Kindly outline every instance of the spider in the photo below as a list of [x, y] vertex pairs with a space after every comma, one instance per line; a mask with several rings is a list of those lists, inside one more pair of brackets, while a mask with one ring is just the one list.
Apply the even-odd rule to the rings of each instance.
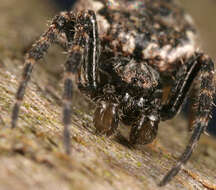
[[51, 44], [56, 43], [63, 47], [67, 52], [68, 56], [65, 65], [63, 101], [63, 119], [64, 129], [63, 134], [66, 153], [70, 154], [70, 136], [69, 132], [73, 86], [73, 76], [75, 76], [78, 89], [95, 102], [96, 108], [93, 120], [97, 133], [109, 136], [113, 134], [117, 128], [120, 121], [124, 124], [131, 126], [130, 143], [146, 144], [150, 143], [156, 138], [159, 122], [171, 119], [178, 113], [188, 95], [192, 95], [196, 103], [191, 109], [194, 120], [191, 124], [190, 128], [193, 132], [186, 149], [180, 157], [177, 163], [160, 182], [160, 186], [167, 184], [180, 170], [190, 157], [201, 135], [205, 130], [210, 118], [213, 103], [214, 87], [214, 64], [211, 58], [198, 49], [196, 42], [196, 31], [190, 16], [185, 13], [174, 0], [101, 0], [79, 0], [71, 12], [62, 12], [53, 19], [49, 27], [33, 45], [26, 55], [22, 78], [16, 94], [16, 102], [13, 108], [12, 117], [12, 129], [16, 126], [20, 105], [23, 99], [26, 87], [31, 75], [33, 68], [39, 60], [43, 58]]

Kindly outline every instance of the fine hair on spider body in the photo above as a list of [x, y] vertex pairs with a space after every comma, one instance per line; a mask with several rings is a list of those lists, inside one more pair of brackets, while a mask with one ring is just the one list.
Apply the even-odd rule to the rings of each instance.
[[[76, 76], [76, 83], [80, 91], [94, 101], [96, 105], [93, 121], [98, 134], [112, 135], [116, 130], [120, 121], [124, 124], [132, 126], [129, 139], [131, 144], [147, 144], [152, 142], [157, 136], [159, 122], [174, 118], [181, 108], [191, 89], [197, 92], [195, 97], [197, 106], [192, 110], [195, 117], [192, 128], [192, 135], [186, 148], [176, 164], [160, 182], [158, 186], [164, 186], [176, 176], [183, 166], [189, 159], [201, 135], [205, 130], [210, 119], [213, 102], [213, 96], [215, 92], [214, 81], [214, 64], [211, 58], [196, 48], [195, 43], [195, 30], [191, 22], [173, 1], [159, 0], [143, 0], [131, 2], [130, 0], [119, 0], [115, 3], [110, 0], [91, 0], [80, 0], [73, 11], [61, 13], [55, 17], [46, 32], [42, 34], [25, 56], [25, 63], [21, 80], [16, 95], [16, 100], [12, 113], [12, 128], [16, 127], [20, 106], [24, 96], [26, 87], [30, 79], [33, 68], [39, 60], [43, 58], [51, 44], [55, 43], [63, 47], [67, 52], [67, 59], [65, 63], [63, 104], [63, 122], [64, 128], [63, 135], [65, 151], [70, 155], [71, 148], [69, 127], [71, 123], [71, 108], [73, 92], [73, 76]], [[164, 96], [166, 87], [170, 89], [165, 100]], [[65, 42], [59, 39], [63, 33], [66, 37]], [[198, 90], [193, 86], [199, 86]], [[135, 7], [133, 3], [137, 3]]]

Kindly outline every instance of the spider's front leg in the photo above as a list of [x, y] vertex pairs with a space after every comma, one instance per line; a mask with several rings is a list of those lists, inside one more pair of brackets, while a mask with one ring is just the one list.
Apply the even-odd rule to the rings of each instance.
[[63, 31], [64, 27], [66, 23], [70, 22], [71, 18], [69, 14], [65, 13], [63, 13], [53, 19], [52, 23], [48, 29], [39, 39], [32, 47], [27, 53], [25, 59], [25, 63], [22, 76], [22, 79], [19, 85], [19, 87], [16, 94], [16, 101], [13, 108], [12, 115], [12, 121], [11, 125], [13, 129], [16, 125], [17, 120], [21, 102], [22, 102], [27, 84], [30, 79], [32, 71], [34, 66], [37, 62], [38, 61], [43, 58], [49, 47], [57, 38], [61, 31]]
[[[80, 26], [84, 27], [82, 31], [76, 33], [84, 38], [77, 41], [85, 41], [84, 46], [82, 50], [83, 60], [82, 64], [77, 68], [78, 74], [78, 78], [77, 84], [80, 90], [86, 94], [94, 98], [97, 96], [98, 84], [98, 74], [99, 48], [99, 44], [98, 29], [97, 24], [96, 17], [93, 11], [89, 11], [87, 12], [83, 12], [79, 17]], [[105, 134], [109, 136], [114, 132], [118, 125], [118, 109], [116, 104], [100, 101], [99, 106], [96, 108], [94, 116], [94, 123], [96, 128], [96, 132], [100, 134]], [[65, 117], [70, 114], [64, 113]], [[78, 46], [80, 47], [75, 49], [78, 49], [82, 46]], [[78, 51], [76, 50], [71, 53]], [[74, 58], [70, 60], [75, 60]], [[65, 107], [66, 109], [66, 104]]]
[[207, 56], [201, 53], [197, 53], [189, 59], [188, 68], [186, 75], [177, 83], [175, 89], [172, 94], [170, 98], [168, 103], [164, 105], [162, 109], [161, 114], [163, 120], [169, 119], [172, 117], [174, 117], [177, 112], [182, 104], [192, 84], [194, 79], [198, 75], [199, 71], [201, 73], [200, 80], [201, 78], [200, 91], [196, 112], [196, 117], [194, 122], [193, 131], [192, 135], [186, 148], [182, 155], [180, 157], [177, 163], [167, 174], [159, 184], [161, 186], [165, 185], [179, 172], [183, 165], [187, 162], [191, 155], [201, 135], [205, 130], [207, 126], [210, 119], [213, 102], [213, 97], [215, 92], [214, 81], [214, 64], [212, 60]]
[[64, 143], [66, 151], [69, 155], [70, 151], [70, 134], [68, 128], [71, 122], [70, 120], [71, 114], [71, 105], [73, 92], [72, 79], [74, 74], [77, 74], [77, 84], [80, 90], [85, 92], [88, 94], [94, 94], [97, 88], [97, 70], [99, 51], [99, 44], [98, 31], [96, 17], [94, 12], [90, 10], [86, 11], [78, 12], [74, 29], [74, 37], [71, 43], [69, 51], [68, 60], [66, 61], [65, 68], [64, 84], [63, 105], [63, 113], [64, 135]]
[[[22, 81], [20, 83], [16, 96], [16, 102], [13, 108], [12, 117], [12, 128], [16, 127], [16, 122], [17, 120], [21, 102], [22, 102], [27, 84], [29, 80], [34, 66], [37, 61], [43, 58], [48, 49], [51, 44], [56, 42], [58, 37], [61, 33], [65, 33], [68, 42], [65, 47], [68, 48], [68, 59], [65, 65], [64, 87], [63, 102], [63, 112], [64, 134], [64, 143], [66, 151], [69, 155], [70, 151], [70, 136], [69, 132], [68, 127], [70, 123], [71, 107], [71, 102], [73, 93], [72, 80], [72, 75], [78, 73], [82, 63], [84, 63], [83, 66], [84, 70], [88, 72], [84, 77], [85, 82], [88, 84], [89, 88], [93, 89], [97, 89], [96, 78], [97, 65], [98, 57], [98, 37], [97, 24], [95, 15], [93, 11], [82, 11], [76, 15], [72, 12], [63, 12], [59, 15], [54, 18], [50, 27], [31, 48], [26, 55]], [[78, 76], [79, 80], [78, 83], [81, 87], [81, 80]]]

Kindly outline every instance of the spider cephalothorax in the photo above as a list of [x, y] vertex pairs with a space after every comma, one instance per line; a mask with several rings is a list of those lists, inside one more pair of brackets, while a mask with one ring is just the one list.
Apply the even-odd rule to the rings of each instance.
[[20, 104], [23, 99], [26, 86], [30, 78], [33, 67], [44, 55], [52, 43], [56, 43], [62, 46], [68, 53], [68, 58], [65, 64], [63, 107], [64, 141], [66, 152], [70, 153], [70, 138], [69, 131], [71, 108], [71, 103], [73, 92], [73, 75], [75, 75], [78, 88], [95, 102], [97, 107], [94, 116], [94, 122], [97, 133], [111, 135], [118, 126], [119, 120], [127, 125], [131, 125], [130, 142], [144, 144], [152, 142], [157, 134], [159, 121], [173, 118], [180, 109], [190, 90], [194, 91], [197, 106], [192, 109], [195, 120], [192, 128], [193, 133], [188, 145], [178, 162], [165, 177], [159, 185], [164, 185], [174, 177], [190, 157], [197, 142], [204, 131], [209, 121], [213, 102], [214, 87], [213, 83], [214, 73], [214, 64], [208, 56], [197, 50], [196, 41], [196, 32], [190, 17], [183, 12], [173, 0], [115, 0], [79, 0], [72, 12], [63, 12], [56, 16], [48, 29], [32, 47], [26, 55], [23, 77], [16, 95], [16, 102], [13, 109], [12, 120], [12, 127], [16, 126]]

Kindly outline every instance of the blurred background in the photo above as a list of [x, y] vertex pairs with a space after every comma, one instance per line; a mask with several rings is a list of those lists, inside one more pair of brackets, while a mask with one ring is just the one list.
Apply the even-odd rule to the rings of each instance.
[[75, 2], [77, 0], [53, 0], [57, 7], [61, 10], [70, 10], [70, 9]]

